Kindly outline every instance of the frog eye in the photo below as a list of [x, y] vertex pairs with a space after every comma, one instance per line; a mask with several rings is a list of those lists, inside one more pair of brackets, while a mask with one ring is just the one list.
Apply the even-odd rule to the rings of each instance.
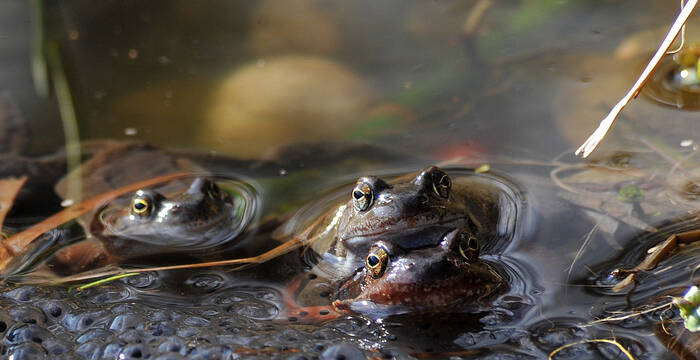
[[478, 260], [479, 252], [479, 242], [477, 238], [470, 234], [466, 232], [460, 232], [458, 235], [458, 248], [459, 252], [464, 258], [470, 262], [475, 262]]
[[377, 278], [382, 276], [386, 269], [388, 265], [389, 261], [389, 255], [387, 251], [383, 248], [377, 246], [373, 246], [370, 251], [366, 258], [366, 267], [369, 273], [373, 278]]
[[364, 211], [368, 210], [371, 206], [373, 202], [374, 196], [372, 188], [368, 183], [364, 182], [359, 182], [355, 187], [352, 192], [352, 197], [355, 208], [359, 211]]
[[138, 194], [132, 199], [131, 208], [131, 214], [139, 216], [148, 216], [153, 208], [153, 203], [151, 198], [143, 195]]
[[451, 187], [451, 179], [447, 174], [440, 170], [436, 169], [433, 173], [432, 180], [433, 189], [435, 193], [443, 198], [448, 198]]

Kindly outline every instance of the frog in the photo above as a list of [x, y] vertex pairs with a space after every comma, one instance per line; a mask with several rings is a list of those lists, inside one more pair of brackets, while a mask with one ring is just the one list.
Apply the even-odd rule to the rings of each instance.
[[224, 245], [243, 231], [246, 227], [250, 218], [246, 212], [246, 204], [242, 198], [233, 196], [219, 187], [214, 179], [196, 176], [184, 190], [164, 194], [156, 190], [141, 189], [123, 199], [106, 204], [93, 215], [88, 227], [89, 231], [87, 239], [59, 251], [50, 265], [56, 271], [63, 273], [74, 273], [105, 265], [123, 262], [129, 259], [159, 254], [175, 254], [179, 253], [196, 254]]
[[250, 190], [242, 186], [234, 188], [235, 196], [229, 193], [233, 188], [227, 182], [225, 191], [220, 188], [215, 178], [194, 177], [184, 190], [163, 193], [150, 189], [143, 189], [108, 203], [95, 212], [91, 222], [85, 228], [77, 221], [67, 223], [40, 236], [12, 259], [2, 270], [4, 275], [17, 277], [38, 270], [48, 270], [50, 274], [65, 276], [109, 265], [132, 262], [138, 258], [144, 259], [156, 255], [193, 256], [197, 258], [206, 257], [211, 252], [238, 245], [239, 235], [247, 230], [256, 212], [249, 194], [241, 193]]
[[122, 240], [131, 240], [144, 244], [177, 248], [185, 248], [189, 251], [203, 249], [220, 242], [218, 239], [231, 235], [231, 229], [236, 229], [241, 219], [236, 213], [236, 209], [242, 200], [221, 189], [212, 178], [198, 177], [193, 179], [186, 191], [167, 197], [157, 191], [146, 189], [136, 191], [127, 204], [113, 202], [101, 209], [91, 225], [91, 230], [101, 236], [117, 237]]
[[373, 312], [389, 310], [393, 313], [408, 311], [445, 311], [483, 301], [508, 289], [507, 278], [489, 263], [479, 258], [479, 240], [470, 231], [463, 229], [455, 229], [444, 236], [438, 244], [409, 251], [389, 241], [379, 241], [373, 244], [368, 253], [365, 266], [357, 270], [354, 275], [341, 282], [333, 297], [332, 306], [338, 310], [349, 310], [357, 312]]
[[[53, 272], [63, 275], [92, 269], [104, 265], [119, 263], [129, 259], [159, 254], [199, 254], [227, 244], [245, 230], [256, 212], [254, 203], [255, 189], [232, 175], [213, 176], [195, 163], [149, 144], [141, 142], [107, 142], [100, 145], [98, 150], [78, 168], [67, 174], [56, 184], [56, 192], [66, 201], [77, 202], [75, 190], [71, 194], [71, 182], [79, 185], [77, 195], [88, 198], [143, 180], [173, 173], [186, 173], [190, 175], [125, 194], [89, 211], [72, 223], [58, 228], [65, 233], [61, 236], [46, 236], [53, 243], [38, 245], [19, 256], [15, 264], [22, 263], [26, 265], [9, 266], [5, 273], [10, 274], [20, 267], [26, 268], [27, 258], [50, 256], [48, 266]], [[225, 185], [226, 191], [222, 190], [218, 184]]]
[[[383, 313], [419, 312], [458, 307], [470, 303], [481, 303], [508, 289], [508, 278], [491, 262], [523, 233], [521, 228], [526, 211], [523, 191], [516, 184], [500, 174], [490, 173], [479, 174], [466, 169], [442, 169], [436, 166], [428, 166], [420, 171], [388, 181], [376, 176], [361, 176], [352, 187], [349, 200], [340, 200], [295, 237], [305, 245], [304, 251], [314, 254], [310, 271], [314, 275], [292, 283], [296, 304], [288, 303], [292, 314], [307, 313], [311, 311], [294, 309], [320, 306], [329, 301], [336, 312]], [[301, 220], [293, 217], [283, 232], [293, 232]], [[311, 209], [319, 208], [319, 203], [312, 203], [297, 216], [308, 217]], [[495, 258], [486, 261], [483, 255]]]

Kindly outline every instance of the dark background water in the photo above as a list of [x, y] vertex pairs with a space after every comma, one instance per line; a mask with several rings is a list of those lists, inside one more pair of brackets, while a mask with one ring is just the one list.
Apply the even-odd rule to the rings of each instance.
[[[661, 317], [677, 321], [666, 326], [675, 337], [679, 332], [678, 316], [667, 308], [622, 322], [583, 326], [616, 310], [625, 310], [625, 296], [589, 288], [605, 279], [604, 273], [626, 252], [638, 255], [627, 264], [634, 264], [646, 248], [633, 246], [641, 230], [614, 218], [584, 217], [586, 204], [559, 201], [565, 191], [549, 180], [551, 168], [581, 165], [569, 156], [564, 163], [552, 165], [551, 159], [576, 147], [624, 92], [656, 46], [678, 8], [676, 3], [648, 1], [435, 1], [275, 2], [69, 1], [22, 2], [13, 0], [0, 3], [0, 89], [13, 97], [32, 130], [30, 154], [53, 153], [65, 143], [62, 124], [76, 122], [77, 128], [67, 141], [99, 139], [140, 139], [165, 147], [218, 153], [233, 157], [261, 158], [280, 145], [322, 140], [338, 144], [351, 141], [390, 146], [407, 154], [404, 160], [365, 159], [374, 170], [417, 167], [461, 156], [471, 159], [468, 164], [488, 162], [524, 183], [538, 216], [532, 234], [508, 252], [508, 261], [520, 268], [512, 291], [481, 317], [400, 317], [379, 323], [356, 315], [325, 324], [301, 325], [269, 321], [283, 308], [279, 287], [215, 269], [165, 275], [147, 274], [76, 294], [63, 288], [6, 287], [0, 295], [1, 356], [37, 357], [140, 358], [335, 357], [342, 353], [346, 358], [427, 356], [431, 354], [489, 358], [543, 358], [559, 346], [587, 339], [616, 338], [639, 359], [676, 358], [658, 324]], [[661, 106], [641, 96], [626, 112], [597, 157], [608, 163], [611, 149], [627, 148], [625, 169], [637, 169], [646, 180], [664, 175], [664, 181], [643, 181], [648, 194], [659, 194], [645, 220], [657, 226], [696, 208], [693, 190], [673, 198], [674, 164], [663, 157], [682, 158], [685, 171], [694, 175], [693, 148], [679, 145], [697, 135], [697, 113]], [[671, 275], [652, 275], [634, 305], [659, 304], [667, 293], [679, 294], [691, 282], [692, 256], [671, 261]], [[625, 358], [611, 345], [582, 345], [560, 353], [557, 358]], [[595, 185], [615, 203], [619, 184], [604, 172], [593, 172], [574, 186]], [[344, 183], [357, 174], [356, 164], [347, 168], [317, 165], [328, 185]], [[298, 188], [287, 200], [295, 204], [313, 200], [297, 177], [272, 194]], [[468, 20], [478, 6], [486, 7], [480, 21], [470, 28]], [[692, 353], [695, 339], [686, 333], [680, 342]], [[690, 42], [698, 35], [691, 23], [687, 34]], [[590, 233], [589, 246], [576, 255]], [[504, 164], [516, 156], [521, 165]], [[64, 76], [68, 89], [58, 89]]]
[[[439, 1], [428, 4], [408, 2], [300, 3], [275, 4], [271, 2], [240, 4], [226, 2], [186, 3], [105, 1], [99, 7], [89, 2], [42, 2], [41, 18], [30, 22], [30, 5], [13, 1], [4, 3], [2, 80], [36, 128], [59, 132], [58, 108], [35, 94], [30, 73], [34, 63], [38, 87], [50, 89], [57, 71], [67, 76], [81, 139], [125, 137], [124, 130], [133, 127], [138, 137], [162, 145], [220, 151], [234, 155], [258, 156], [281, 141], [360, 139], [377, 143], [388, 142], [415, 152], [458, 151], [473, 142], [491, 152], [556, 154], [580, 141], [616, 98], [616, 87], [625, 87], [644, 58], [654, 49], [659, 39], [651, 35], [635, 43], [629, 59], [619, 55], [621, 44], [640, 33], [665, 27], [678, 8], [657, 2], [593, 1], [544, 1], [492, 3], [472, 31], [464, 30], [477, 1]], [[560, 96], [594, 98], [588, 106], [596, 109], [559, 108]], [[60, 147], [57, 136], [34, 142], [37, 151]], [[578, 119], [577, 112], [595, 110], [595, 120]], [[562, 139], [567, 127], [587, 129]], [[294, 75], [306, 70], [311, 74], [300, 81]], [[44, 43], [32, 43], [32, 35]], [[41, 77], [42, 64], [48, 75]], [[599, 58], [611, 58], [606, 65]]]

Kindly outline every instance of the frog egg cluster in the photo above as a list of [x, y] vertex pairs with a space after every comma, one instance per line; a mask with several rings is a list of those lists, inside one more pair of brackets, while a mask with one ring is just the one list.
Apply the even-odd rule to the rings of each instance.
[[173, 300], [173, 296], [152, 295], [152, 291], [164, 285], [154, 276], [139, 276], [80, 291], [56, 287], [6, 286], [0, 289], [0, 358], [26, 359], [185, 359], [280, 358], [333, 358], [342, 353], [347, 359], [364, 358], [365, 351], [351, 343], [356, 336], [372, 341], [372, 333], [353, 320], [343, 319], [327, 325], [312, 327], [296, 326], [270, 321], [279, 313], [280, 294], [275, 290], [263, 286], [225, 287], [217, 276], [200, 275], [185, 284], [201, 291], [205, 296], [185, 297]]

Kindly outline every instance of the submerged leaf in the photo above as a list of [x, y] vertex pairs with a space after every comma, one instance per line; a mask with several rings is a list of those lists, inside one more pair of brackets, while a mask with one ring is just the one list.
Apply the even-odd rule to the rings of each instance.
[[476, 173], [484, 173], [489, 171], [490, 169], [490, 165], [488, 164], [485, 164], [481, 165], [473, 171]]
[[618, 200], [626, 202], [640, 202], [644, 200], [645, 196], [645, 192], [640, 188], [636, 186], [632, 185], [624, 185], [619, 191], [618, 196]]

